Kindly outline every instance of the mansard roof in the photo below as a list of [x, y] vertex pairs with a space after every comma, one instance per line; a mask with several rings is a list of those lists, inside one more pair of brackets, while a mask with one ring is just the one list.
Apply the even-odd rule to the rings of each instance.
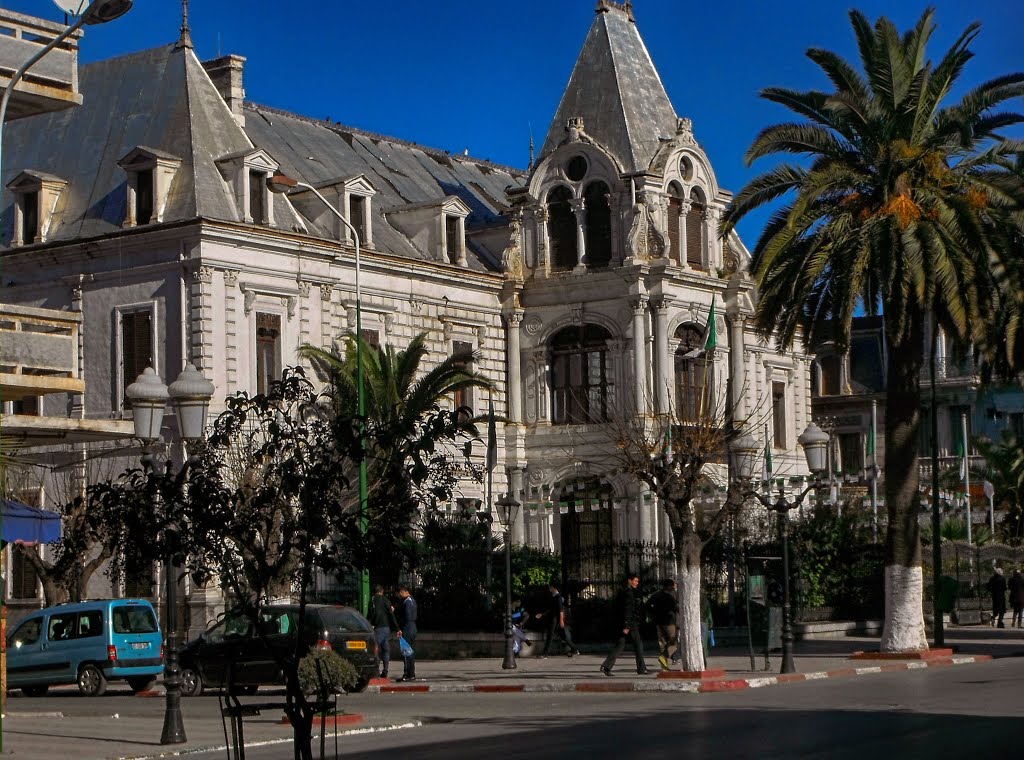
[[677, 117], [657, 71], [636, 26], [631, 5], [600, 0], [596, 14], [542, 148], [540, 158], [547, 156], [565, 140], [567, 123], [574, 117], [582, 117], [585, 133], [598, 144], [611, 151], [628, 171], [646, 170], [658, 150], [660, 138], [669, 138], [676, 133]]
[[[417, 250], [407, 237], [387, 222], [385, 212], [414, 204], [439, 205], [449, 196], [455, 196], [468, 207], [467, 229], [501, 223], [508, 209], [505, 188], [524, 182], [525, 172], [463, 155], [456, 155], [398, 139], [364, 131], [329, 121], [315, 120], [269, 107], [248, 102], [244, 106], [246, 131], [255, 144], [265, 149], [280, 162], [282, 172], [315, 186], [342, 177], [363, 175], [376, 190], [372, 207], [374, 217], [373, 236], [375, 248], [409, 258], [432, 259], [431, 252]], [[470, 236], [466, 246], [478, 256], [469, 258], [469, 266], [475, 270], [492, 269], [494, 265], [483, 263], [500, 260], [501, 251], [480, 252], [473, 247], [477, 244]], [[328, 237], [329, 231], [316, 232]]]
[[[191, 48], [169, 45], [80, 67], [80, 87], [85, 103], [77, 108], [6, 124], [7, 156], [0, 182], [8, 182], [28, 167], [67, 179], [61, 209], [47, 238], [52, 243], [120, 232], [126, 213], [126, 173], [118, 163], [141, 154], [180, 159], [161, 220], [165, 223], [198, 218], [242, 222], [230, 181], [219, 168], [225, 160], [262, 154], [273, 160], [285, 173], [315, 185], [333, 180], [362, 176], [374, 189], [374, 242], [376, 249], [408, 258], [430, 258], [385, 220], [384, 210], [413, 203], [439, 203], [454, 195], [469, 208], [467, 228], [500, 224], [508, 207], [504, 188], [522, 182], [525, 175], [517, 170], [324, 121], [315, 120], [246, 102], [244, 127], [239, 125]], [[301, 217], [284, 196], [273, 195], [275, 226], [282, 229], [307, 228], [315, 235], [333, 239], [333, 233]], [[474, 250], [475, 242], [469, 239], [471, 269], [492, 269], [501, 252]], [[14, 214], [5, 213], [8, 240]], [[13, 198], [8, 192], [3, 201], [9, 206]]]

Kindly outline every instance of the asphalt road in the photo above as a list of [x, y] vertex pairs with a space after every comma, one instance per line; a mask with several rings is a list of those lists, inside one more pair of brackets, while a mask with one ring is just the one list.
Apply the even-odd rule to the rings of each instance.
[[[1024, 739], [1024, 658], [1009, 658], [983, 664], [809, 682], [731, 692], [698, 694], [629, 693], [625, 694], [554, 693], [514, 694], [364, 694], [345, 697], [344, 709], [366, 715], [373, 722], [412, 727], [339, 737], [340, 758], [446, 758], [489, 758], [499, 754], [527, 758], [681, 758], [856, 758], [860, 760], [895, 758], [976, 758], [1003, 751], [1017, 757]], [[59, 712], [80, 719], [160, 717], [164, 700], [115, 695], [97, 699], [79, 698], [72, 690], [58, 690], [48, 697], [29, 701], [35, 710]], [[246, 749], [247, 760], [290, 760], [293, 750], [288, 742]], [[192, 719], [217, 713], [217, 698], [183, 699], [186, 727]], [[224, 750], [189, 754], [197, 760], [225, 760]], [[333, 757], [333, 736], [328, 739], [328, 757]], [[284, 738], [289, 730], [283, 728], [272, 735]]]

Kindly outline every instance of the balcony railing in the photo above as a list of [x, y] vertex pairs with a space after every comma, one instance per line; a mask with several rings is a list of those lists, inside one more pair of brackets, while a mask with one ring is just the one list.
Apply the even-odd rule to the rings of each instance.
[[3, 400], [9, 401], [52, 393], [84, 393], [84, 382], [80, 374], [79, 337], [82, 321], [82, 313], [0, 304], [0, 390]]
[[[78, 31], [36, 63], [16, 86], [6, 115], [7, 121], [58, 110], [81, 104], [82, 100], [78, 83], [78, 40], [83, 32]], [[27, 61], [65, 29], [62, 25], [0, 8], [0, 90], [7, 87], [13, 74]]]

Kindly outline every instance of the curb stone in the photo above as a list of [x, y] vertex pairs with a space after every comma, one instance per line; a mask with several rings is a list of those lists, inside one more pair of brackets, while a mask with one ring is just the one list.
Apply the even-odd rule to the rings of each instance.
[[883, 664], [857, 667], [846, 667], [833, 670], [740, 678], [717, 678], [696, 680], [674, 679], [653, 679], [613, 681], [590, 679], [583, 681], [562, 681], [539, 683], [420, 683], [409, 685], [397, 683], [385, 686], [370, 685], [366, 691], [384, 693], [490, 693], [573, 692], [596, 693], [655, 692], [702, 693], [729, 691], [827, 679], [850, 677], [988, 662], [993, 659], [990, 655], [945, 657], [901, 662], [887, 661]]

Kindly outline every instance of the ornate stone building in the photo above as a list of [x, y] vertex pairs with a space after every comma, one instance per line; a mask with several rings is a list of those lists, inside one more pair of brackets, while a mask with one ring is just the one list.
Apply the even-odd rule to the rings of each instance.
[[[261, 391], [305, 342], [326, 345], [354, 327], [354, 248], [350, 233], [308, 191], [272, 196], [264, 181], [277, 170], [314, 185], [357, 229], [362, 239], [363, 326], [372, 341], [395, 346], [426, 330], [433, 361], [467, 346], [479, 353], [477, 368], [496, 382], [495, 409], [503, 419], [495, 493], [509, 491], [537, 507], [520, 512], [513, 538], [558, 550], [606, 539], [665, 540], [665, 518], [634, 481], [592, 468], [593, 453], [609, 443], [608, 424], [622, 414], [693, 414], [696, 376], [706, 368], [716, 394], [741, 420], [769, 422], [778, 471], [799, 474], [804, 466], [795, 438], [810, 420], [809, 360], [800, 353], [778, 354], [758, 340], [746, 323], [757, 295], [746, 271], [749, 255], [738, 237], [718, 239], [718, 221], [729, 200], [697, 138], [701, 128], [676, 114], [637, 28], [631, 6], [602, 0], [538, 158], [526, 172], [254, 104], [244, 99], [242, 56], [199, 62], [187, 33], [175, 44], [81, 67], [82, 107], [9, 125], [3, 213], [3, 300], [21, 305], [82, 311], [86, 417], [123, 417], [123, 389], [149, 363], [168, 381], [190, 360], [217, 385], [215, 401], [240, 390]], [[603, 496], [586, 512], [558, 506], [583, 481]], [[717, 350], [699, 356], [710, 307], [716, 303]], [[45, 414], [67, 413], [50, 397]], [[481, 496], [479, 486], [467, 483], [462, 495]]]

